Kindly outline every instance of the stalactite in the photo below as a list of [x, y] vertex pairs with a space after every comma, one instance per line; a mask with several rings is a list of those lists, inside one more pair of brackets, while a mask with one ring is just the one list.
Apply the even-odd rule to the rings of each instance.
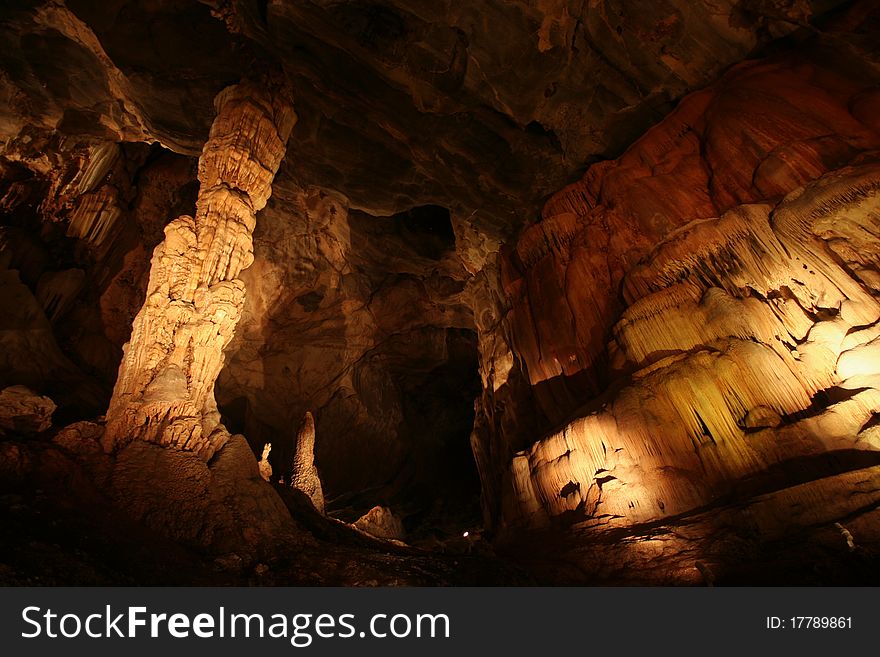
[[118, 205], [116, 190], [112, 186], [106, 185], [96, 191], [84, 194], [78, 198], [74, 209], [70, 216], [67, 232], [67, 236], [85, 240], [100, 250], [113, 235], [118, 219], [123, 215]]
[[837, 309], [847, 322], [854, 326], [864, 326], [872, 323], [880, 317], [880, 305], [849, 272], [840, 265], [824, 240], [831, 238], [846, 242], [854, 249], [867, 255], [876, 251], [875, 245], [880, 236], [877, 216], [880, 211], [880, 164], [870, 164], [857, 167], [848, 167], [828, 174], [788, 197], [774, 210], [772, 226], [794, 261], [801, 262], [803, 285], [810, 290], [813, 307]]
[[82, 269], [72, 268], [59, 271], [45, 273], [39, 279], [35, 296], [43, 308], [47, 318], [53, 323], [67, 312], [75, 302], [84, 284], [86, 276]]
[[770, 227], [768, 217], [771, 207], [764, 205], [745, 205], [730, 210], [717, 219], [704, 219], [692, 222], [673, 232], [650, 254], [645, 263], [633, 269], [624, 279], [623, 289], [626, 300], [630, 305], [645, 296], [679, 282], [688, 281], [703, 288], [711, 286], [719, 287], [733, 293], [746, 286], [765, 293], [777, 289], [784, 277], [780, 273], [788, 261], [785, 250]]
[[217, 115], [199, 161], [198, 175], [200, 184], [195, 217], [183, 216], [172, 221], [165, 229], [165, 240], [154, 251], [146, 301], [134, 322], [131, 339], [127, 345], [108, 412], [105, 448], [111, 449], [137, 438], [180, 449], [195, 451], [207, 459], [224, 443], [228, 434], [220, 423], [212, 388], [223, 363], [223, 349], [231, 339], [243, 307], [244, 286], [237, 275], [252, 262], [252, 235], [256, 213], [265, 206], [271, 191], [272, 180], [285, 153], [285, 145], [296, 119], [284, 88], [269, 80], [262, 85], [246, 82], [223, 90], [215, 100]]

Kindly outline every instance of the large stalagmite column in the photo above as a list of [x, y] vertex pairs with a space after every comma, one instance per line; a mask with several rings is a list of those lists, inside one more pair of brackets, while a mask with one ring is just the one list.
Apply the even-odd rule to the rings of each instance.
[[214, 397], [214, 384], [223, 364], [223, 350], [231, 339], [241, 314], [245, 291], [239, 273], [253, 262], [252, 238], [257, 212], [266, 205], [296, 117], [285, 89], [273, 83], [244, 82], [221, 91], [215, 100], [217, 115], [199, 160], [198, 175], [200, 184], [195, 217], [180, 216], [165, 228], [165, 240], [154, 250], [146, 300], [134, 322], [131, 338], [126, 347], [108, 412], [104, 443], [109, 451], [136, 438], [198, 453], [207, 459], [222, 446], [228, 434], [221, 424]]

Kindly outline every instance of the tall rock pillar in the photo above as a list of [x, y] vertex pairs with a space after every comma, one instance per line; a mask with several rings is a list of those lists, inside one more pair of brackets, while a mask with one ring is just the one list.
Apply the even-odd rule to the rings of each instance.
[[225, 89], [214, 99], [217, 113], [199, 161], [198, 176], [200, 184], [195, 217], [182, 216], [171, 221], [165, 230], [165, 240], [154, 250], [146, 300], [134, 321], [131, 338], [126, 347], [108, 412], [104, 444], [109, 451], [137, 438], [177, 449], [193, 451], [208, 460], [229, 436], [219, 419], [213, 388], [223, 364], [223, 350], [232, 338], [243, 308], [245, 288], [238, 275], [253, 262], [252, 236], [258, 211], [267, 204], [273, 179], [286, 152], [286, 142], [297, 119], [285, 89], [272, 82], [243, 82]]
[[295, 454], [292, 467], [291, 486], [301, 491], [307, 495], [314, 506], [320, 513], [324, 513], [324, 499], [320, 477], [314, 462], [314, 450], [316, 434], [314, 419], [311, 412], [307, 411], [298, 430], [295, 448]]

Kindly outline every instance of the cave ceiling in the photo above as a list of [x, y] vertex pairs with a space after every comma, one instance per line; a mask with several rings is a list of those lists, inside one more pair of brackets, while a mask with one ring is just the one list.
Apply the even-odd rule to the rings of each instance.
[[213, 1], [170, 0], [72, 0], [66, 3], [4, 2], [0, 30], [7, 45], [0, 57], [0, 90], [8, 106], [29, 110], [0, 117], [0, 137], [24, 159], [39, 157], [40, 136], [57, 129], [70, 141], [155, 141], [175, 152], [195, 156], [208, 135], [216, 92], [255, 70], [282, 67], [292, 84], [298, 121], [279, 177], [344, 193], [351, 207], [385, 217], [418, 205], [437, 204], [470, 217], [480, 229], [504, 238], [537, 217], [541, 203], [554, 191], [578, 178], [590, 162], [619, 155], [643, 131], [666, 115], [682, 96], [715, 80], [722, 71], [782, 37], [795, 38], [816, 22], [834, 14], [839, 2], [741, 0], [702, 4], [679, 0], [638, 4], [612, 1], [553, 0], [457, 2], [409, 0]]

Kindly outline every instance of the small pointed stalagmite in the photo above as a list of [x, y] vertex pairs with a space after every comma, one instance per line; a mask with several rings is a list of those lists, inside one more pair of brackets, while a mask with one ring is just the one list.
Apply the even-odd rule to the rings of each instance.
[[264, 446], [261, 458], [258, 464], [260, 476], [267, 482], [271, 480], [273, 472], [272, 466], [269, 462], [268, 458], [272, 448], [272, 444], [267, 442]]

